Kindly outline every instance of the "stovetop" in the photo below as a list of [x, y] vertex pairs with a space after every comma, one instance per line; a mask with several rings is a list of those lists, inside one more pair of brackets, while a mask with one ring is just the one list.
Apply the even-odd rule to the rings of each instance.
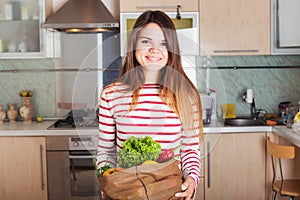
[[49, 129], [66, 129], [85, 128], [94, 128], [98, 127], [98, 115], [96, 110], [96, 112], [93, 110], [71, 110], [67, 115], [67, 117], [66, 118], [57, 120], [53, 125], [48, 128]]

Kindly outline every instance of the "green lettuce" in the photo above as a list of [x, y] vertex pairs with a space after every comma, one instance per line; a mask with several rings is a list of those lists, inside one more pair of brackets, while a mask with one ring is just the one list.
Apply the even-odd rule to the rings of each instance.
[[151, 160], [156, 161], [158, 158], [161, 152], [161, 147], [159, 143], [154, 141], [151, 137], [147, 136], [139, 138], [133, 136], [127, 140], [123, 143], [123, 149], [119, 151], [118, 155], [119, 159], [119, 163], [120, 167], [127, 168], [137, 165], [139, 165], [143, 163], [143, 162], [147, 160]]

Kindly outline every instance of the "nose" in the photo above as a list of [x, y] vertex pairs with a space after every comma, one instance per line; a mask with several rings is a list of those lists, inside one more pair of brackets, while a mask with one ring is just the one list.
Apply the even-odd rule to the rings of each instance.
[[160, 46], [159, 45], [161, 44], [156, 43], [152, 43], [152, 45], [149, 49], [150, 52], [157, 51], [159, 51]]
[[156, 48], [151, 47], [149, 50], [149, 52], [154, 53], [156, 53], [160, 51], [158, 50], [160, 49]]
[[160, 46], [160, 43], [158, 42], [152, 42], [152, 44], [149, 50], [159, 50]]

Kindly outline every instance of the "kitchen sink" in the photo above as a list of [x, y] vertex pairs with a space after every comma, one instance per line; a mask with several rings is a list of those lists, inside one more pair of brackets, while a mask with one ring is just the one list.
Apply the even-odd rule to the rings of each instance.
[[260, 119], [255, 119], [248, 117], [239, 117], [235, 118], [229, 118], [225, 119], [224, 123], [225, 125], [236, 126], [259, 126], [266, 125], [265, 121], [263, 119], [259, 118]]

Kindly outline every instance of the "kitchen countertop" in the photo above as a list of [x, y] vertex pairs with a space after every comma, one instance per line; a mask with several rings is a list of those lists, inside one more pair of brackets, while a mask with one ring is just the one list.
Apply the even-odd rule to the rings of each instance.
[[[59, 130], [47, 129], [56, 121], [44, 121], [41, 123], [33, 122], [29, 122], [25, 123], [21, 122], [12, 123], [6, 122], [0, 125], [0, 136], [46, 136], [79, 135], [97, 135], [99, 130], [95, 127], [91, 128], [61, 129]], [[220, 133], [224, 134], [229, 133], [243, 133], [247, 132], [251, 133], [256, 132], [273, 132], [278, 135], [285, 138], [290, 142], [299, 147], [300, 147], [300, 135], [295, 134], [292, 129], [285, 126], [238, 126], [240, 127], [234, 126], [228, 126], [224, 125], [222, 120], [212, 120], [211, 125], [205, 125], [203, 129], [205, 134], [213, 134]]]
[[95, 128], [84, 128], [70, 129], [48, 130], [48, 126], [49, 127], [54, 124], [55, 121], [43, 121], [42, 123], [32, 122], [25, 122], [27, 123], [20, 122], [12, 123], [6, 122], [0, 125], [0, 136], [47, 136], [78, 135], [97, 135], [98, 133], [98, 129], [94, 127]]
[[211, 125], [205, 125], [203, 129], [205, 134], [218, 133], [232, 133], [249, 132], [271, 132], [272, 130], [272, 126], [232, 126], [224, 125], [224, 123], [222, 119], [217, 119], [219, 120], [212, 120], [210, 124]]
[[288, 141], [300, 148], [300, 134], [296, 134], [291, 128], [287, 128], [286, 126], [277, 126], [271, 131], [273, 132], [279, 136], [283, 137], [284, 138]]

